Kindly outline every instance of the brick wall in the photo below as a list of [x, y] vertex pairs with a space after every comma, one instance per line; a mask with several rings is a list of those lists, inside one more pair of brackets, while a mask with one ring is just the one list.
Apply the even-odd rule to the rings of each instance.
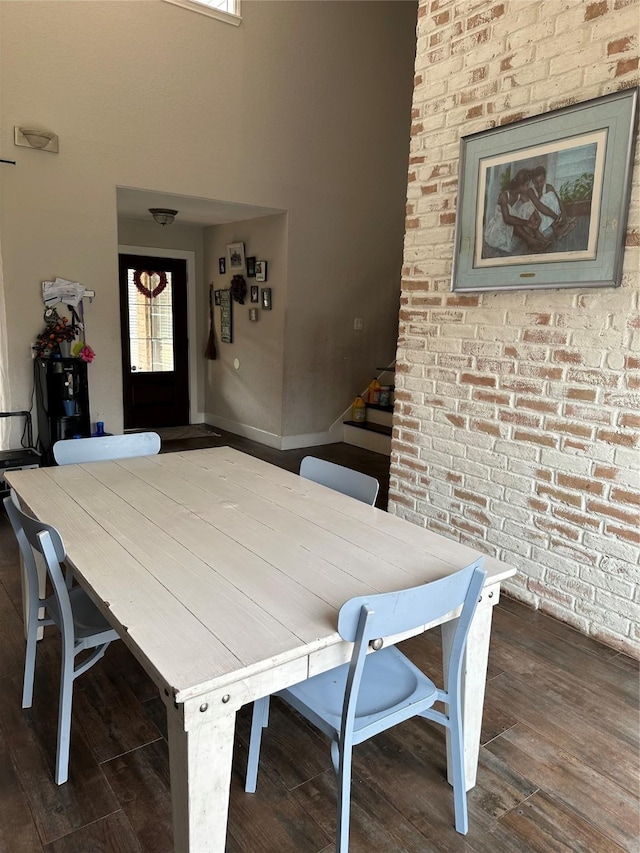
[[509, 593], [622, 650], [639, 655], [638, 623], [640, 536], [640, 322], [639, 304], [640, 212], [640, 145], [636, 153], [622, 288], [610, 288], [456, 294], [450, 293], [460, 137], [638, 84], [638, 1], [634, 0], [501, 0], [420, 0], [397, 373], [397, 398], [392, 455], [390, 511], [516, 565], [519, 573], [506, 587]]

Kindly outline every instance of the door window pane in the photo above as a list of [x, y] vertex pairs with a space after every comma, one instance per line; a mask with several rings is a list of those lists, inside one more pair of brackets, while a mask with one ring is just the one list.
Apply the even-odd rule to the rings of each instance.
[[[158, 272], [139, 271], [129, 268], [128, 273], [128, 299], [131, 372], [170, 372], [174, 370], [172, 292], [172, 272], [164, 272], [162, 277]], [[166, 286], [161, 288], [162, 278], [166, 276]], [[143, 291], [139, 288], [136, 278]]]

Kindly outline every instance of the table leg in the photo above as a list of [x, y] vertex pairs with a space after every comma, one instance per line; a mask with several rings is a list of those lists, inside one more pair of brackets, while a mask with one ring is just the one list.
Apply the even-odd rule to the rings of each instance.
[[227, 821], [235, 725], [235, 710], [214, 715], [213, 710], [206, 702], [194, 700], [192, 705], [175, 705], [169, 697], [163, 697], [167, 708], [169, 755], [175, 853], [224, 853], [226, 843]]
[[[475, 787], [479, 752], [490, 636], [493, 607], [499, 596], [499, 586], [488, 590], [484, 589], [468, 634], [467, 647], [462, 672], [463, 724], [465, 751], [465, 768], [466, 790]], [[446, 690], [446, 674], [451, 646], [457, 622], [453, 621], [442, 624], [443, 660]], [[449, 732], [447, 728], [447, 770], [448, 782], [452, 783], [451, 761]]]

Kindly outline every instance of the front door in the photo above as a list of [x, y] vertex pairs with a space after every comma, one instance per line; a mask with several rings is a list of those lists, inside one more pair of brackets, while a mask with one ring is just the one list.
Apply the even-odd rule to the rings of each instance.
[[163, 427], [189, 424], [187, 307], [187, 273], [185, 260], [120, 254], [119, 259], [123, 384], [124, 429]]

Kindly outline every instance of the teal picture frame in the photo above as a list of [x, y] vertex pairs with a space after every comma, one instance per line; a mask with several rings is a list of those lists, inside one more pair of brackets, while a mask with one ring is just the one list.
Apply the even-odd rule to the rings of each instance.
[[623, 91], [461, 138], [458, 210], [456, 220], [451, 289], [458, 292], [619, 286], [621, 282], [637, 122], [637, 89]]

